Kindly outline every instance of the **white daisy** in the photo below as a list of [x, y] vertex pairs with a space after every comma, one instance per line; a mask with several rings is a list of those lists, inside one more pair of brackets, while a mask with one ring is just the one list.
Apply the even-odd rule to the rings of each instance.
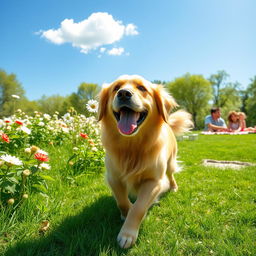
[[38, 149], [36, 153], [38, 153], [43, 154], [48, 156], [48, 153], [40, 149], [39, 150]]
[[40, 169], [45, 170], [50, 170], [51, 168], [51, 166], [49, 164], [45, 163], [41, 163], [39, 167]]
[[25, 148], [24, 152], [25, 150], [25, 153], [30, 154], [31, 154], [31, 149], [29, 148]]
[[27, 134], [31, 134], [31, 130], [25, 126], [22, 126], [16, 130], [20, 130]]
[[89, 112], [96, 113], [98, 110], [98, 102], [95, 100], [89, 100], [87, 104], [86, 103], [86, 107]]
[[6, 163], [8, 163], [6, 164], [12, 166], [14, 165], [18, 165], [16, 166], [22, 165], [22, 161], [17, 158], [17, 157], [6, 154], [7, 155], [2, 155], [0, 158], [2, 160]]
[[48, 114], [43, 114], [43, 116], [46, 120], [50, 120], [51, 118], [52, 117]]

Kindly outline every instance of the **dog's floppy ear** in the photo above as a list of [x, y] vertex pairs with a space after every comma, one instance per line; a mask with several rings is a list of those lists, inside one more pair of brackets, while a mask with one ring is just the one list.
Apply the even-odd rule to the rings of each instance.
[[100, 121], [103, 117], [105, 114], [107, 110], [107, 106], [109, 94], [108, 91], [109, 93], [109, 84], [104, 84], [103, 83], [102, 88], [100, 92], [98, 97], [99, 97], [98, 115], [98, 121]]
[[157, 108], [164, 121], [168, 123], [169, 116], [172, 109], [178, 106], [178, 105], [174, 99], [165, 89], [162, 85], [158, 84], [156, 85], [154, 85], [154, 95], [157, 106]]

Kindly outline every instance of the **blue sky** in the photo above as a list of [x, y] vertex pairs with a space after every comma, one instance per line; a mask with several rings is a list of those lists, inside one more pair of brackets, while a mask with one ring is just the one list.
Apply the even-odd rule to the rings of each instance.
[[245, 89], [256, 74], [256, 1], [252, 0], [134, 0], [127, 1], [101, 0], [88, 1], [84, 0], [22, 0], [2, 0], [0, 6], [0, 68], [9, 73], [15, 73], [25, 90], [27, 96], [30, 100], [39, 99], [43, 94], [48, 96], [56, 94], [65, 96], [76, 91], [81, 82], [101, 83], [114, 81], [121, 74], [136, 74], [144, 76], [147, 80], [161, 80], [170, 81], [188, 72], [192, 74], [202, 74], [207, 78], [212, 74], [224, 69], [230, 76], [229, 80], [233, 82], [238, 81]]

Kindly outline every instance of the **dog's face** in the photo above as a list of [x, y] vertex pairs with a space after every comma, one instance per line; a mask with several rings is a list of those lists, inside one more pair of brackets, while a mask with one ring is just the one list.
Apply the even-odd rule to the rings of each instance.
[[169, 111], [177, 104], [172, 97], [166, 93], [161, 85], [155, 85], [139, 76], [130, 76], [126, 75], [118, 78], [116, 81], [102, 89], [100, 94], [99, 111], [99, 120], [103, 119], [106, 116], [116, 123], [116, 126], [120, 134], [126, 136], [135, 136], [147, 123], [151, 122], [160, 117], [162, 120], [167, 122]]

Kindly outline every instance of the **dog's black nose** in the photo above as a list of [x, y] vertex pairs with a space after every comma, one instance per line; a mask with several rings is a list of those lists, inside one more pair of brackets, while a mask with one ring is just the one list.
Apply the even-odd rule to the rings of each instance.
[[118, 99], [123, 100], [129, 100], [132, 96], [132, 92], [126, 89], [122, 89], [120, 90], [119, 90], [117, 95]]

